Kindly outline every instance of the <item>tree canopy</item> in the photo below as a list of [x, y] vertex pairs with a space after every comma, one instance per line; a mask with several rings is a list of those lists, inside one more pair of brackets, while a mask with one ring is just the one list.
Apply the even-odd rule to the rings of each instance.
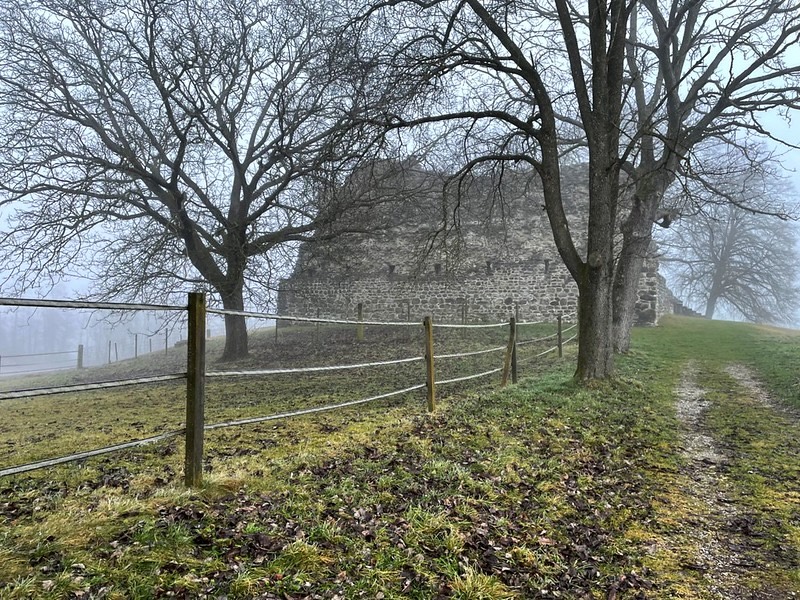
[[[347, 204], [333, 193], [343, 176], [381, 133], [361, 119], [367, 108], [402, 93], [401, 84], [381, 90], [370, 86], [370, 68], [343, 30], [347, 20], [332, 3], [322, 1], [244, 0], [175, 0], [11, 0], [0, 9], [0, 155], [2, 201], [14, 206], [10, 230], [2, 236], [2, 257], [20, 289], [42, 274], [68, 272], [91, 276], [101, 295], [141, 300], [164, 298], [187, 289], [207, 289], [228, 309], [243, 310], [245, 297], [256, 303], [265, 298], [283, 264], [281, 256], [334, 218], [345, 224], [347, 211], [364, 198], [349, 197]], [[248, 351], [243, 317], [228, 317], [225, 356], [231, 359]]]

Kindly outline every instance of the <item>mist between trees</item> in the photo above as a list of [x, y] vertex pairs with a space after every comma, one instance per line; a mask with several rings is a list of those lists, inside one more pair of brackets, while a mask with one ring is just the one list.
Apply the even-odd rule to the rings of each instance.
[[[191, 289], [206, 290], [226, 309], [269, 308], [278, 279], [289, 272], [299, 244], [365, 231], [362, 217], [377, 203], [402, 203], [402, 195], [380, 186], [381, 166], [409, 157], [447, 174], [444, 193], [457, 193], [459, 181], [473, 172], [502, 174], [507, 165], [531, 170], [541, 179], [545, 209], [556, 245], [580, 292], [579, 379], [611, 376], [614, 351], [627, 351], [638, 275], [651, 243], [654, 222], [664, 225], [664, 195], [703, 172], [704, 148], [721, 143], [748, 162], [757, 141], [780, 136], [763, 128], [759, 116], [771, 108], [792, 111], [798, 107], [800, 7], [791, 1], [724, 2], [691, 0], [569, 3], [565, 0], [501, 3], [406, 0], [339, 4], [322, 0], [211, 0], [134, 0], [8, 0], [0, 9], [0, 201], [12, 209], [0, 252], [11, 273], [3, 289], [22, 294], [33, 282], [77, 272], [94, 280], [93, 298], [167, 302]], [[561, 168], [585, 163], [589, 203], [585, 228], [571, 225], [565, 215]], [[227, 316], [225, 360], [247, 354], [247, 331], [243, 317]], [[442, 214], [442, 229], [457, 223], [457, 215]]]
[[[788, 218], [797, 214], [796, 193], [779, 174], [772, 171], [769, 163], [725, 164], [724, 156], [718, 155], [707, 164], [716, 163], [718, 171], [706, 173], [702, 179], [683, 189], [681, 194], [673, 199], [675, 212], [681, 223], [659, 238], [660, 251], [678, 293], [708, 318], [716, 315], [762, 323], [797, 324], [800, 295], [797, 226]], [[784, 212], [787, 208], [794, 211], [791, 215]]]

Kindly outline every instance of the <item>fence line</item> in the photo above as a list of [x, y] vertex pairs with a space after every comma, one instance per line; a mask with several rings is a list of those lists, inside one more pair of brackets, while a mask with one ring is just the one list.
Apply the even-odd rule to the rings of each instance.
[[549, 340], [557, 337], [558, 333], [555, 333], [550, 335], [538, 338], [528, 340], [518, 341], [516, 342], [517, 346], [530, 344]]
[[440, 324], [434, 323], [432, 324], [434, 328], [442, 328], [465, 329], [475, 329], [486, 328], [503, 327], [507, 325], [507, 323], [501, 322], [502, 323], [482, 324]]
[[[52, 362], [59, 362], [63, 363], [64, 361], [63, 359], [59, 361], [53, 361], [50, 363], [16, 363], [7, 365], [5, 364], [1, 365], [4, 367], [16, 368], [19, 367], [40, 366], [44, 366], [48, 364], [52, 364]], [[70, 367], [74, 364], [70, 361]], [[1, 358], [6, 358], [6, 356], [2, 356]]]
[[4, 297], [0, 299], [0, 306], [32, 307], [43, 308], [99, 309], [102, 310], [123, 310], [127, 311], [150, 310], [181, 311], [186, 310], [186, 306], [150, 304], [100, 302], [57, 300], [31, 299], [10, 298]]
[[86, 384], [81, 384], [30, 389], [26, 390], [20, 390], [9, 392], [0, 392], [0, 400], [5, 400], [38, 396], [43, 396], [54, 395], [73, 392], [78, 392], [102, 389], [107, 389], [119, 387], [168, 381], [186, 378], [186, 374], [183, 373], [123, 380], [119, 380]]
[[341, 370], [365, 368], [398, 364], [401, 364], [424, 361], [424, 356], [409, 358], [357, 364], [310, 367], [291, 368], [256, 370], [240, 371], [229, 371], [207, 372], [205, 377], [244, 376], [250, 375], [257, 376], [291, 374], [297, 374]]
[[[71, 366], [65, 366], [44, 368], [31, 370], [27, 369], [21, 370], [5, 370], [0, 371], [0, 376], [21, 375], [34, 374], [58, 371], [74, 370], [75, 366], [69, 365]], [[13, 367], [18, 365], [12, 365]]]
[[459, 377], [445, 380], [436, 381], [436, 385], [443, 385], [466, 381], [469, 380], [478, 378], [497, 373], [502, 371], [502, 366], [497, 368], [480, 373], [472, 375]]
[[205, 430], [211, 430], [225, 427], [249, 424], [303, 415], [330, 411], [336, 409], [358, 405], [407, 393], [416, 390], [424, 388], [426, 384], [419, 384], [407, 388], [363, 399], [336, 404], [323, 406], [266, 416], [249, 418], [208, 425], [203, 426]]
[[38, 469], [76, 461], [100, 455], [167, 440], [185, 433], [185, 429], [180, 429], [151, 437], [124, 443], [65, 456], [36, 462], [0, 470], [0, 477], [8, 475], [18, 474]]
[[448, 354], [440, 355], [436, 355], [436, 359], [442, 359], [459, 358], [473, 356], [495, 352], [505, 350], [507, 346], [499, 346], [483, 350], [461, 353]]
[[[185, 451], [185, 483], [190, 486], [200, 485], [202, 479], [203, 441], [205, 431], [335, 410], [393, 397], [426, 388], [429, 411], [435, 408], [435, 386], [468, 381], [502, 372], [504, 386], [510, 373], [514, 383], [517, 379], [517, 346], [539, 342], [557, 337], [558, 345], [537, 354], [526, 362], [558, 350], [560, 357], [563, 344], [573, 341], [577, 335], [562, 342], [562, 335], [578, 324], [562, 330], [562, 316], [557, 317], [558, 329], [556, 334], [525, 341], [516, 341], [518, 326], [535, 323], [517, 323], [513, 316], [509, 323], [508, 345], [468, 352], [436, 355], [433, 350], [433, 328], [478, 329], [504, 327], [507, 323], [477, 324], [434, 324], [429, 316], [424, 319], [426, 350], [424, 356], [356, 364], [312, 367], [206, 372], [205, 349], [207, 313], [303, 322], [357, 325], [357, 339], [363, 339], [363, 325], [394, 326], [420, 326], [409, 322], [378, 322], [281, 316], [255, 312], [208, 309], [205, 305], [205, 294], [192, 292], [186, 306], [61, 301], [27, 300], [0, 298], [0, 305], [127, 310], [188, 310], [187, 373], [93, 383], [0, 392], [0, 400], [5, 400], [113, 388], [183, 379], [187, 379], [186, 412], [186, 428], [147, 438], [0, 470], [0, 476], [20, 473], [165, 440], [184, 434], [186, 438]], [[425, 361], [427, 382], [357, 400], [281, 413], [209, 424], [204, 423], [205, 383], [206, 377], [245, 376], [262, 376], [333, 371], [412, 363]], [[436, 381], [434, 359], [455, 359], [492, 353], [506, 350], [503, 366], [474, 374]], [[71, 351], [46, 355], [75, 353]]]
[[40, 353], [36, 353], [20, 354], [14, 355], [2, 354], [2, 358], [18, 358], [34, 356], [50, 356], [68, 354], [74, 354], [78, 352], [78, 350], [69, 350], [67, 351], [54, 352]]
[[272, 319], [278, 321], [290, 321], [327, 324], [371, 325], [378, 326], [418, 326], [418, 323], [409, 321], [397, 322], [367, 321], [305, 317], [288, 316], [275, 314], [246, 311], [240, 311], [221, 309], [214, 309], [208, 308], [207, 313], [211, 314], [241, 316], [255, 318]]

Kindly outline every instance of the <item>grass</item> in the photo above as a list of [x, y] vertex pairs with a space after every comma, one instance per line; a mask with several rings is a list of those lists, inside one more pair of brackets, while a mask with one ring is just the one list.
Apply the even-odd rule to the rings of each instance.
[[[798, 424], [788, 415], [779, 420], [751, 401], [723, 369], [728, 362], [742, 362], [770, 375], [769, 386], [780, 401], [797, 405], [797, 386], [791, 369], [800, 357], [800, 338], [782, 330], [675, 318], [656, 329], [636, 330], [635, 351], [619, 360], [619, 378], [584, 388], [571, 383], [572, 355], [529, 364], [520, 383], [497, 392], [494, 378], [471, 390], [456, 387], [433, 415], [425, 414], [420, 394], [326, 414], [208, 432], [205, 486], [189, 491], [180, 486], [182, 444], [178, 441], [0, 480], [0, 598], [160, 598], [164, 597], [363, 598], [713, 598], [702, 575], [688, 568], [694, 541], [675, 537], [676, 525], [697, 509], [681, 495], [680, 441], [672, 394], [686, 360], [696, 360], [711, 401], [706, 427], [731, 450], [730, 480], [766, 555], [759, 576], [786, 596], [800, 588], [798, 577]], [[3, 440], [15, 440], [17, 448], [0, 455], [6, 462], [37, 453], [26, 423], [54, 421], [52, 451], [72, 447], [110, 425], [110, 436], [137, 435], [179, 424], [169, 386], [151, 386], [143, 390], [108, 391], [56, 415], [49, 404], [0, 404]], [[210, 420], [369, 394], [385, 385], [380, 373], [363, 372], [308, 381], [230, 379], [209, 390]], [[301, 355], [311, 363], [358, 362], [385, 354], [387, 345], [400, 357], [420, 352], [419, 339], [380, 335], [361, 345], [349, 342], [351, 330], [331, 330], [337, 351], [317, 349], [320, 332], [299, 328], [283, 334], [287, 356], [265, 338], [248, 365], [291, 364]], [[440, 337], [441, 352], [503, 343], [504, 331], [480, 330], [480, 338]], [[422, 372], [389, 374], [390, 386]], [[483, 366], [468, 360], [450, 373]], [[83, 420], [85, 432], [70, 431]]]

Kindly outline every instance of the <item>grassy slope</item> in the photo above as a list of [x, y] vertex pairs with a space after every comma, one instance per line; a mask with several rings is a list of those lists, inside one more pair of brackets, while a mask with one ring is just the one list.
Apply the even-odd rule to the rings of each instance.
[[[672, 318], [663, 328], [636, 331], [636, 351], [621, 361], [619, 380], [582, 390], [570, 382], [571, 361], [549, 361], [541, 367], [549, 372], [501, 392], [486, 391], [451, 396], [432, 417], [421, 413], [419, 396], [353, 410], [215, 432], [208, 437], [210, 471], [204, 489], [190, 493], [180, 488], [180, 442], [0, 481], [0, 596], [60, 598], [72, 593], [111, 598], [191, 597], [338, 598], [488, 598], [606, 597], [709, 598], [700, 573], [691, 570], [692, 540], [676, 536], [676, 524], [696, 510], [681, 497], [680, 447], [671, 395], [684, 363], [692, 357], [699, 361], [704, 384], [715, 391], [707, 425], [737, 456], [730, 468], [737, 498], [753, 517], [771, 561], [761, 571], [780, 590], [798, 589], [798, 427], [792, 420], [780, 423], [762, 407], [748, 403], [721, 369], [729, 360], [752, 364], [768, 376], [772, 389], [788, 402], [798, 402], [792, 368], [800, 351], [800, 338], [781, 331], [730, 324]], [[219, 395], [246, 408], [260, 383], [226, 383]], [[337, 385], [356, 385], [353, 377]]]

